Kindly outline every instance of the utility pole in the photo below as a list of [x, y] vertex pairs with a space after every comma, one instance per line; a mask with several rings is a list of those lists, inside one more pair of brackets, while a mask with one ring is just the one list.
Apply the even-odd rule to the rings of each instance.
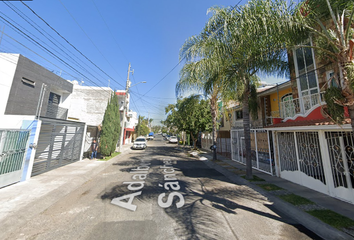
[[122, 146], [124, 134], [125, 128], [126, 106], [126, 102], [127, 96], [129, 92], [130, 83], [129, 76], [131, 75], [129, 74], [134, 72], [134, 70], [132, 71], [130, 70], [131, 66], [131, 65], [129, 62], [128, 70], [126, 86], [124, 98], [123, 107], [123, 112], [122, 125], [120, 135], [119, 147], [119, 151], [122, 152]]

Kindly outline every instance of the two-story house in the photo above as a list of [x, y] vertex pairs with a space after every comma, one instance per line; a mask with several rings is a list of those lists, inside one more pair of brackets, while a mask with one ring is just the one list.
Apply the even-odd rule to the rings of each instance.
[[[0, 76], [1, 80], [0, 97], [0, 128], [5, 129], [27, 129], [32, 131], [28, 143], [29, 147], [27, 154], [22, 162], [15, 165], [21, 166], [21, 176], [12, 181], [14, 182], [27, 179], [31, 176], [80, 160], [82, 158], [83, 142], [85, 131], [85, 123], [69, 121], [67, 119], [68, 115], [69, 97], [73, 90], [73, 84], [25, 57], [19, 54], [0, 53]], [[2, 167], [11, 165], [10, 163], [14, 159], [8, 159], [1, 161]], [[1, 144], [0, 151], [4, 151], [4, 146], [6, 146], [6, 138], [4, 137]], [[0, 172], [0, 184], [2, 177], [7, 178], [9, 172]]]
[[[289, 52], [289, 61], [291, 72], [291, 80], [258, 94], [260, 106], [258, 117], [263, 121], [258, 126], [264, 128], [251, 130], [251, 142], [253, 154], [253, 167], [276, 175], [280, 177], [354, 204], [354, 150], [354, 139], [350, 123], [350, 119], [346, 119], [341, 125], [336, 124], [326, 113], [326, 103], [323, 96], [327, 88], [338, 83], [339, 76], [334, 75], [334, 65], [317, 59], [313, 48], [307, 47], [298, 47]], [[246, 160], [242, 157], [243, 145], [243, 129], [232, 131], [232, 158], [236, 161], [243, 162]], [[261, 162], [273, 164], [273, 168], [270, 172], [263, 168]], [[269, 160], [259, 157], [260, 152], [269, 153]], [[258, 133], [267, 133], [262, 138]], [[312, 45], [311, 38], [307, 44]]]

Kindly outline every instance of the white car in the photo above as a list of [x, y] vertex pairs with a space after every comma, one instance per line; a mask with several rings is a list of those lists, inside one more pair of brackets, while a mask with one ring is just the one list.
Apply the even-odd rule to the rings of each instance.
[[147, 143], [146, 138], [142, 137], [138, 137], [137, 140], [136, 138], [133, 144], [132, 149], [145, 149], [147, 146], [146, 141]]
[[178, 140], [176, 136], [171, 136], [169, 139], [169, 143], [178, 143]]

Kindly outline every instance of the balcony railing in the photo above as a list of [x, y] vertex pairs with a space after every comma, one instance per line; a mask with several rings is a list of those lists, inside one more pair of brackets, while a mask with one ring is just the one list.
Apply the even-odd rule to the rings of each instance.
[[322, 93], [318, 93], [310, 95], [304, 96], [301, 98], [294, 99], [287, 101], [281, 102], [280, 105], [280, 116], [282, 119], [294, 117], [296, 114], [300, 114], [305, 115], [307, 111], [313, 108], [313, 107], [322, 103], [324, 104], [323, 96], [324, 92], [320, 92]]
[[68, 109], [60, 107], [59, 106], [55, 104], [49, 103], [47, 108], [46, 117], [58, 119], [61, 119], [66, 120], [67, 118], [68, 113]]

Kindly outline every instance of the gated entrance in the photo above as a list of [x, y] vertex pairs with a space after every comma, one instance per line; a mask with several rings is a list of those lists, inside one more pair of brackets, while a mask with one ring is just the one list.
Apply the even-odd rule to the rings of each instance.
[[354, 139], [352, 131], [326, 131], [320, 130], [318, 131], [286, 132], [277, 132], [278, 151], [280, 166], [280, 171], [281, 177], [304, 186], [340, 199], [354, 203]]
[[[273, 150], [271, 137], [272, 135], [270, 131], [262, 129], [251, 129], [251, 148], [252, 168], [253, 168], [266, 173], [273, 174], [274, 170], [273, 169]], [[232, 149], [231, 154], [232, 160], [239, 162], [246, 165], [246, 160], [245, 153], [246, 151], [245, 146], [244, 135], [244, 131], [240, 129], [241, 130], [231, 130], [231, 144], [232, 142], [231, 149]]]
[[34, 176], [53, 169], [78, 161], [80, 158], [85, 124], [83, 123], [60, 120], [42, 119], [42, 123], [33, 166], [32, 176]]
[[21, 179], [22, 173], [26, 152], [28, 148], [28, 141], [30, 134], [30, 130], [0, 130], [0, 188], [20, 181]]

